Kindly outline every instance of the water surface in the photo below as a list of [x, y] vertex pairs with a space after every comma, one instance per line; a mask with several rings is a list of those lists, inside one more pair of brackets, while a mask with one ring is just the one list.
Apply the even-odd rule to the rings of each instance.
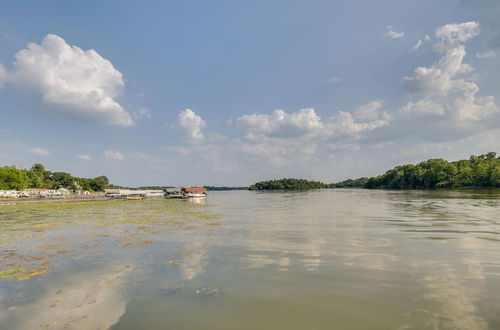
[[59, 205], [0, 206], [0, 328], [13, 329], [351, 329], [500, 329], [500, 194], [498, 190], [417, 191], [347, 190], [338, 189], [301, 192], [251, 192], [247, 191], [211, 192], [205, 205], [178, 200], [123, 201]]

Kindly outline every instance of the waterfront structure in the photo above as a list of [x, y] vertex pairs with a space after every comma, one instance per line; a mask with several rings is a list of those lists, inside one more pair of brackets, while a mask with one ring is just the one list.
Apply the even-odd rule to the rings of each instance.
[[112, 198], [125, 198], [132, 199], [136, 197], [141, 198], [159, 198], [164, 196], [164, 192], [161, 190], [141, 190], [121, 189], [105, 189], [105, 196]]
[[202, 187], [183, 187], [181, 190], [185, 198], [205, 198], [207, 195], [207, 189]]
[[14, 198], [25, 197], [29, 197], [29, 195], [25, 192], [14, 190], [0, 190], [0, 198]]
[[170, 188], [166, 188], [163, 190], [165, 198], [184, 198], [181, 188], [175, 187], [171, 187]]

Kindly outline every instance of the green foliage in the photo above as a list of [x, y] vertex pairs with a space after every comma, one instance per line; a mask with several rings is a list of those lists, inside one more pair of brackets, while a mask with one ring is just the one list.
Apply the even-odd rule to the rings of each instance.
[[83, 178], [73, 177], [70, 173], [62, 172], [52, 172], [45, 169], [44, 165], [37, 163], [32, 166], [31, 169], [18, 169], [13, 166], [11, 167], [8, 166], [0, 167], [0, 189], [3, 190], [20, 190], [28, 188], [37, 188], [54, 189], [65, 188], [71, 190], [81, 189], [91, 191], [102, 191], [109, 183], [108, 177], [100, 176], [92, 179], [88, 178]]
[[356, 179], [350, 179], [343, 181], [335, 183], [330, 184], [329, 187], [332, 188], [362, 188], [367, 184], [368, 178], [364, 177]]
[[103, 191], [108, 184], [109, 186], [109, 181], [107, 177], [105, 176], [99, 176], [90, 181], [90, 184], [91, 190], [96, 191]]
[[61, 188], [74, 189], [76, 188], [73, 178], [70, 173], [62, 172], [55, 172], [50, 176], [51, 180], [53, 183], [53, 188], [57, 189]]
[[28, 180], [26, 174], [23, 170], [18, 169], [14, 167], [5, 166], [0, 168], [0, 189], [5, 190], [20, 190], [24, 189], [28, 187]]
[[31, 188], [52, 188], [52, 183], [49, 177], [53, 174], [49, 171], [45, 170], [44, 165], [37, 163], [32, 166], [31, 170], [27, 170], [25, 171], [28, 182], [28, 186]]
[[328, 185], [321, 182], [316, 181], [312, 181], [301, 179], [290, 178], [286, 178], [286, 179], [263, 181], [256, 183], [248, 188], [250, 190], [300, 190], [313, 189], [328, 188]]
[[409, 164], [395, 167], [384, 174], [380, 176], [370, 178], [366, 181], [365, 188], [418, 189], [429, 188], [470, 187], [500, 187], [500, 157], [497, 158], [495, 152], [491, 152], [486, 154], [478, 156], [472, 156], [467, 160], [462, 160], [451, 162], [441, 159], [431, 159], [420, 163], [416, 165]]

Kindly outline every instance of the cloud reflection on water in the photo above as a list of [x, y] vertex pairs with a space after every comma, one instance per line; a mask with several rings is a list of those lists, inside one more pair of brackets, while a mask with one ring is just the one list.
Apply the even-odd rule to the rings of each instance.
[[9, 318], [0, 319], [1, 323], [13, 325], [9, 328], [18, 330], [47, 328], [54, 329], [107, 329], [118, 321], [125, 312], [127, 301], [123, 288], [133, 268], [120, 266], [113, 267], [109, 266], [92, 271], [85, 271], [74, 275], [60, 277], [56, 280], [42, 282], [43, 293], [25, 305], [21, 305], [14, 313], [9, 314]]

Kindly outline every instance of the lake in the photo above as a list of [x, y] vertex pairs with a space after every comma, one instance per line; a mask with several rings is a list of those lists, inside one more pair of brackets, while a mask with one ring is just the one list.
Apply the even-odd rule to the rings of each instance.
[[299, 192], [260, 192], [244, 191], [210, 192], [206, 202], [200, 204], [182, 200], [119, 201], [40, 205], [0, 206], [0, 329], [350, 329], [500, 329], [500, 190], [385, 191], [381, 190], [336, 189]]

